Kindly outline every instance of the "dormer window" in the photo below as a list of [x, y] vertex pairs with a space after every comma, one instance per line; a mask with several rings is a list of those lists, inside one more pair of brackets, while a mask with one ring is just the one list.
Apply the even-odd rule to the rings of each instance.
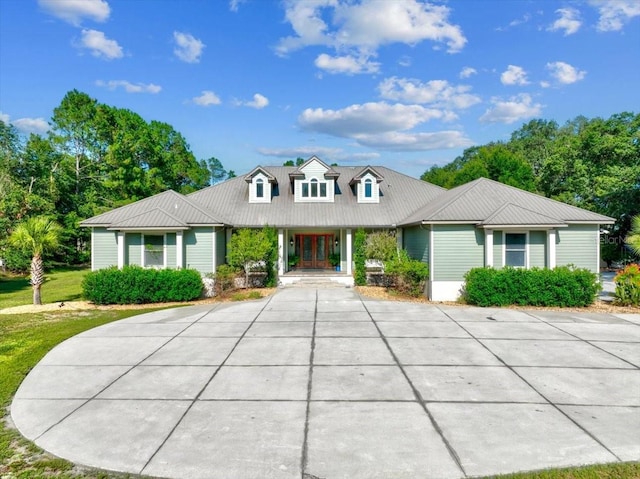
[[273, 195], [277, 193], [277, 182], [274, 176], [262, 167], [257, 167], [245, 177], [245, 181], [249, 184], [249, 203], [270, 203]]
[[327, 198], [327, 182], [323, 181], [319, 181], [317, 178], [313, 178], [308, 181], [303, 181], [300, 183], [302, 188], [301, 195], [304, 198]]
[[357, 198], [358, 203], [379, 203], [382, 195], [379, 184], [383, 181], [383, 178], [378, 171], [369, 166], [363, 169], [356, 175], [352, 179], [349, 184], [353, 189], [353, 191]]
[[289, 174], [292, 185], [292, 190], [295, 197], [295, 202], [333, 202], [336, 191], [336, 180], [339, 176], [339, 174], [316, 157], [312, 157], [306, 162], [294, 171]]
[[373, 194], [372, 189], [372, 180], [369, 178], [364, 181], [364, 194], [365, 198], [372, 198]]
[[262, 178], [258, 178], [255, 183], [256, 191], [256, 198], [264, 198], [264, 181]]

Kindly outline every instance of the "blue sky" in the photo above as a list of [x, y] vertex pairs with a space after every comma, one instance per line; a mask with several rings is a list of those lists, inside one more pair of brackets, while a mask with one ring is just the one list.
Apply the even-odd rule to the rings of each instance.
[[24, 132], [46, 133], [48, 119], [67, 91], [76, 88], [106, 104], [135, 111], [146, 119], [167, 122], [184, 135], [198, 159], [218, 157], [226, 168], [245, 173], [256, 165], [278, 165], [287, 160], [316, 154], [324, 160], [345, 165], [384, 165], [417, 177], [432, 165], [448, 163], [470, 146], [509, 138], [510, 133], [532, 118], [554, 119], [561, 124], [578, 115], [607, 117], [621, 111], [640, 111], [640, 0], [481, 0], [422, 1], [413, 0], [0, 0], [0, 118]]

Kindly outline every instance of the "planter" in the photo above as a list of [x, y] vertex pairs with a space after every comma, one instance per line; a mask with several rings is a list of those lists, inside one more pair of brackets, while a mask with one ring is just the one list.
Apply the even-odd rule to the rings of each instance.
[[335, 271], [338, 272], [342, 271], [341, 270], [341, 269], [340, 265], [336, 265], [335, 267]]

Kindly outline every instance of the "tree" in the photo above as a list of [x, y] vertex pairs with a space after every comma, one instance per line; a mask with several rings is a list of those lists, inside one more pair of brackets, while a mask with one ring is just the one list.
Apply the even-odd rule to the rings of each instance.
[[56, 249], [59, 245], [62, 229], [57, 223], [50, 218], [43, 216], [32, 217], [19, 224], [10, 236], [10, 243], [14, 246], [21, 249], [26, 250], [32, 255], [30, 281], [33, 288], [33, 304], [38, 305], [42, 304], [41, 299], [41, 286], [44, 281], [44, 271], [43, 256], [45, 253]]
[[208, 159], [207, 158], [206, 163], [207, 167], [210, 173], [210, 184], [212, 185], [222, 181], [226, 179], [227, 173], [219, 159], [212, 157]]
[[299, 167], [305, 163], [305, 159], [301, 157], [297, 157], [296, 160], [296, 165], [294, 165]]
[[295, 166], [295, 164], [293, 160], [288, 160], [282, 164], [284, 165], [282, 166], [286, 166], [291, 167]]
[[252, 268], [257, 266], [261, 262], [267, 260], [272, 248], [272, 243], [268, 234], [263, 230], [259, 230], [244, 228], [236, 231], [232, 236], [228, 246], [228, 252], [227, 259], [230, 265], [244, 270], [245, 274], [245, 288], [249, 288], [249, 274]]
[[636, 215], [632, 220], [630, 233], [625, 239], [626, 244], [638, 255], [640, 256], [640, 215]]
[[227, 179], [231, 179], [236, 177], [236, 174], [234, 170], [229, 170], [227, 173]]

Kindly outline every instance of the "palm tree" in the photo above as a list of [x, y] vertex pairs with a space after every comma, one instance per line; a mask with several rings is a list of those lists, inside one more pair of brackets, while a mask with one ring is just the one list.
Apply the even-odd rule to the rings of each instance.
[[632, 218], [632, 226], [629, 235], [625, 239], [626, 244], [637, 254], [640, 255], [640, 215], [636, 215], [636, 216]]
[[43, 216], [39, 216], [30, 218], [19, 224], [12, 233], [9, 239], [10, 243], [14, 246], [28, 251], [32, 255], [31, 268], [30, 267], [31, 276], [30, 281], [33, 288], [33, 304], [38, 305], [42, 304], [40, 289], [44, 281], [44, 276], [43, 253], [56, 249], [59, 245], [62, 232], [62, 227], [50, 218]]

